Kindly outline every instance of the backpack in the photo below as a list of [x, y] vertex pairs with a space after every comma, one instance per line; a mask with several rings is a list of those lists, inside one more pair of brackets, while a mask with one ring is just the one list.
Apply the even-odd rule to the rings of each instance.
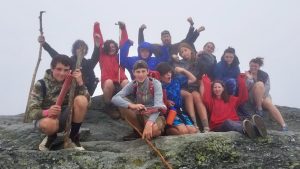
[[[159, 72], [155, 71], [149, 71], [148, 75], [149, 79], [149, 85], [148, 85], [150, 93], [152, 96], [153, 98], [154, 96], [154, 86], [153, 81], [154, 79], [159, 80], [160, 80], [160, 76]], [[167, 98], [166, 89], [162, 89], [163, 95], [163, 101], [166, 106], [168, 105], [167, 102]], [[134, 81], [134, 90], [133, 90], [134, 92], [132, 93], [136, 94], [137, 92], [137, 88], [138, 86], [136, 81]], [[161, 112], [164, 114], [167, 112], [163, 110]]]

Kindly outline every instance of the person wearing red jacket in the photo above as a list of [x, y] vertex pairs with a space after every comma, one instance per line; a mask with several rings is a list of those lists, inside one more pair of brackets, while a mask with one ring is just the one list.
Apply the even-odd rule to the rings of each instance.
[[[119, 61], [118, 50], [119, 49], [118, 45], [115, 41], [111, 40], [107, 40], [104, 42], [98, 21], [94, 25], [94, 34], [97, 34], [101, 37], [99, 38], [100, 44], [101, 49], [100, 47], [99, 61], [101, 73], [101, 87], [103, 91], [104, 99], [104, 101], [106, 105], [106, 110], [112, 110], [112, 106], [111, 102], [112, 96], [116, 93], [128, 83], [128, 80], [125, 74], [125, 69], [119, 65]], [[121, 31], [121, 38], [119, 43], [121, 47], [128, 39], [128, 37], [125, 25], [123, 22], [118, 22], [119, 27]], [[114, 117], [117, 118], [119, 117]]]
[[248, 92], [245, 81], [245, 75], [238, 75], [238, 81], [239, 87], [238, 96], [229, 96], [226, 90], [224, 83], [219, 80], [214, 81], [211, 85], [211, 82], [207, 75], [203, 75], [201, 82], [201, 92], [203, 100], [210, 114], [210, 120], [209, 124], [212, 131], [221, 132], [232, 131], [236, 131], [247, 135], [251, 138], [255, 138], [257, 136], [266, 136], [267, 132], [265, 126], [261, 117], [257, 115], [252, 116], [252, 121], [247, 119], [241, 122], [237, 114], [237, 107], [248, 100]]

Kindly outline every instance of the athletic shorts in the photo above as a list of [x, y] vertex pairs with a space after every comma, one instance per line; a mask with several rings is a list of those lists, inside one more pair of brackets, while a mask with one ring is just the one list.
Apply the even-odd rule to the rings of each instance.
[[189, 116], [184, 113], [179, 113], [181, 114], [177, 114], [172, 125], [173, 126], [178, 126], [183, 124], [187, 126], [193, 126], [193, 123], [189, 117]]

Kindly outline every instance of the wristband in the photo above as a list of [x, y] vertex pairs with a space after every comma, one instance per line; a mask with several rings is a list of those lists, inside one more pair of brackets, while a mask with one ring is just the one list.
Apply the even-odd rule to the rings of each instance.
[[48, 108], [47, 110], [43, 110], [42, 113], [44, 117], [48, 117], [49, 113], [49, 112]]

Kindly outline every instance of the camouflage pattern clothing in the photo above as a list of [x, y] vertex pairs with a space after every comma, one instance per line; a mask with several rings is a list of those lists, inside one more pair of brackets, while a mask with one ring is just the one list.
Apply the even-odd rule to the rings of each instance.
[[[45, 83], [46, 91], [45, 96], [43, 96], [43, 91], [41, 83], [39, 81], [35, 83], [34, 87], [31, 93], [29, 104], [29, 108], [28, 108], [30, 119], [35, 120], [37, 120], [43, 118], [43, 116], [42, 111], [48, 109], [53, 105], [55, 104], [60, 92], [63, 85], [63, 82], [59, 82], [54, 79], [52, 75], [52, 71], [50, 70], [51, 69], [47, 70], [43, 79]], [[77, 86], [75, 95], [82, 95], [86, 96], [89, 101], [90, 97], [90, 96], [87, 89], [85, 85], [81, 86]], [[68, 104], [69, 96], [69, 92], [68, 92], [61, 106], [67, 106]]]

